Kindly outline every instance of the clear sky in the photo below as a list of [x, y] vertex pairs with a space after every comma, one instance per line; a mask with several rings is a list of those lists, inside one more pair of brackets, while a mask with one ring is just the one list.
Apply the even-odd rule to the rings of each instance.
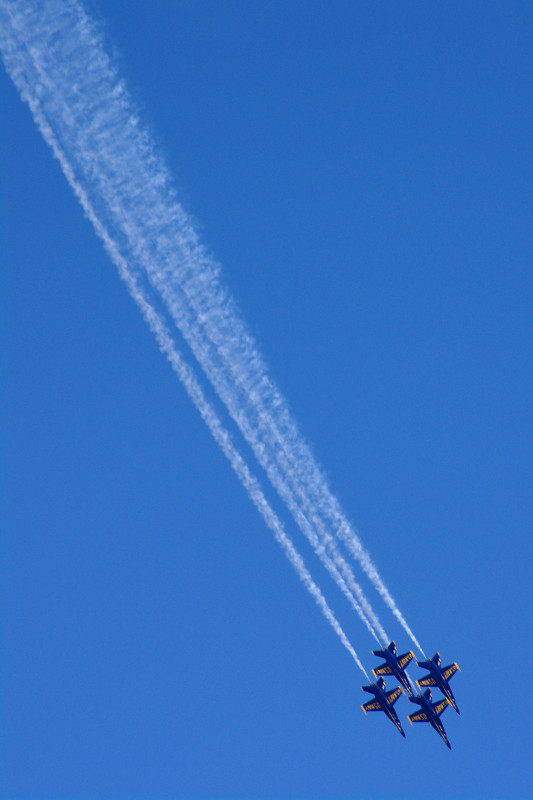
[[[1, 795], [13, 798], [531, 798], [532, 543], [532, 163], [533, 7], [528, 2], [285, 2], [96, 0], [87, 7], [104, 24], [121, 72], [166, 158], [186, 209], [197, 218], [201, 236], [223, 265], [225, 278], [332, 486], [428, 656], [437, 651], [461, 667], [452, 684], [462, 715], [449, 708], [442, 717], [453, 751], [427, 726], [409, 726], [405, 716], [415, 709], [401, 697], [396, 706], [408, 737], [405, 741], [382, 715], [363, 715], [362, 676], [305, 591], [159, 350], [5, 71], [0, 73], [2, 104], [2, 304]], [[368, 671], [375, 644], [278, 503], [284, 522]], [[360, 578], [377, 613], [402, 652], [413, 646], [370, 585]]]

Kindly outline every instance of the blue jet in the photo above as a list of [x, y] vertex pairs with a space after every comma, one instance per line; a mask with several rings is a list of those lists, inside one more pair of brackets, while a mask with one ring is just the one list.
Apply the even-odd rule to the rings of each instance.
[[441, 700], [433, 704], [432, 701], [431, 689], [427, 689], [425, 692], [414, 697], [409, 697], [408, 700], [421, 706], [421, 710], [410, 715], [408, 718], [411, 724], [414, 722], [429, 722], [432, 726], [442, 738], [450, 750], [451, 746], [439, 717], [447, 707], [449, 702], [447, 698]]
[[448, 700], [451, 706], [455, 709], [457, 713], [460, 713], [458, 708], [452, 691], [449, 685], [449, 680], [459, 668], [457, 662], [445, 667], [441, 667], [441, 658], [438, 652], [430, 660], [416, 663], [421, 668], [428, 670], [428, 674], [417, 681], [419, 687], [437, 687]]
[[405, 739], [405, 735], [393, 706], [403, 691], [400, 686], [395, 689], [387, 692], [384, 679], [382, 677], [375, 683], [373, 683], [369, 686], [362, 686], [361, 689], [366, 692], [373, 694], [375, 699], [362, 705], [362, 708], [365, 714], [369, 711], [384, 711], [388, 718], [394, 723], [401, 734]]
[[384, 659], [385, 663], [372, 671], [376, 677], [386, 675], [393, 675], [411, 697], [414, 693], [408, 678], [405, 672], [405, 668], [410, 661], [415, 658], [414, 652], [410, 651], [400, 656], [396, 656], [396, 644], [392, 640], [388, 647], [381, 650], [376, 650], [372, 651], [373, 655], [377, 656]]

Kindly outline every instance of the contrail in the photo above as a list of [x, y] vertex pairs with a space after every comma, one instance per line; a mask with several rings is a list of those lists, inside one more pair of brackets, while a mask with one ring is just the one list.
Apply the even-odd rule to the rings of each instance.
[[[284, 501], [330, 572], [372, 633], [372, 624], [383, 639], [388, 638], [327, 529], [332, 529], [360, 564], [415, 644], [421, 649], [364, 548], [346, 520], [295, 425], [283, 399], [271, 381], [256, 346], [219, 281], [219, 267], [200, 245], [190, 221], [175, 198], [166, 168], [154, 150], [149, 136], [141, 129], [132, 104], [102, 48], [98, 35], [76, 0], [64, 4], [5, 2], [3, 7], [26, 50], [16, 49], [11, 68], [12, 79], [24, 68], [26, 87], [34, 87], [39, 105], [53, 115], [54, 131], [91, 194], [94, 207], [113, 222], [112, 235], [121, 252], [142, 265], [177, 323], [191, 349]], [[7, 61], [10, 41], [3, 44]]]
[[[158, 230], [147, 235], [143, 229], [139, 230], [139, 219], [150, 219], [154, 229], [154, 212], [148, 201], [156, 185], [155, 200], [159, 199], [162, 182], [154, 171], [153, 158], [149, 164], [152, 174], [146, 176], [146, 140], [139, 143], [137, 120], [131, 113], [131, 104], [121, 85], [117, 83], [106, 56], [91, 39], [91, 25], [78, 7], [77, 18], [64, 13], [55, 16], [51, 25], [48, 19], [43, 33], [41, 20], [25, 6], [23, 13], [14, 17], [13, 26], [19, 25], [21, 38], [30, 43], [31, 64], [24, 61], [26, 92], [38, 93], [40, 108], [52, 117], [57, 140], [64, 139], [71, 155], [70, 162], [82, 167], [85, 183], [96, 184], [94, 206], [103, 194], [112, 217], [120, 216], [120, 227], [114, 234], [133, 263], [141, 261], [150, 275], [153, 271], [150, 248], [154, 238], [161, 240]], [[333, 559], [328, 553], [287, 489], [277, 469], [267, 462], [265, 466], [271, 478], [333, 578], [375, 638], [373, 623], [383, 638], [384, 632], [345, 561], [336, 550], [332, 538], [323, 534], [328, 549], [333, 549]], [[126, 159], [126, 178], [123, 165], [133, 131], [137, 136], [139, 165], [135, 163], [138, 152]], [[198, 356], [198, 340], [184, 319], [181, 326], [186, 329]], [[257, 438], [247, 426], [247, 433], [259, 457]], [[141, 180], [132, 185], [132, 176], [140, 165]], [[80, 65], [73, 63], [73, 53], [84, 62]], [[120, 196], [113, 195], [118, 183]], [[165, 218], [164, 209], [155, 216]], [[134, 213], [128, 216], [128, 210], [133, 206]], [[319, 519], [316, 524], [319, 529], [323, 527]], [[105, 159], [97, 161], [103, 152]], [[233, 403], [230, 393], [228, 403]], [[121, 143], [121, 136], [127, 140]]]
[[[266, 499], [257, 480], [252, 474], [243, 458], [232, 442], [230, 434], [224, 427], [218, 415], [207, 399], [191, 368], [183, 359], [161, 315], [149, 301], [102, 223], [97, 216], [85, 192], [75, 178], [75, 174], [36, 101], [31, 95], [31, 90], [18, 73], [16, 84], [24, 99], [29, 105], [37, 125], [59, 162], [70, 185], [110, 256], [158, 343], [161, 350], [167, 357], [195, 406], [254, 504], [273, 533], [302, 582], [339, 638], [367, 679], [368, 674], [319, 588], [312, 578], [302, 558], [285, 532], [282, 524]], [[4, 39], [1, 50], [6, 54]], [[6, 57], [9, 69], [12, 62]]]

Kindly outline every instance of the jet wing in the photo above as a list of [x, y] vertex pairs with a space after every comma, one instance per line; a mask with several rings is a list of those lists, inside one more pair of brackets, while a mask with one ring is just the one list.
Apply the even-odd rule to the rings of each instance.
[[383, 710], [381, 705], [379, 701], [375, 700], [376, 701], [370, 701], [366, 703], [361, 706], [363, 710], [365, 713], [369, 711], [378, 711]]
[[420, 711], [415, 713], [408, 716], [408, 718], [411, 723], [416, 722], [427, 722], [429, 721], [427, 716], [425, 712], [424, 711]]
[[446, 699], [442, 700], [437, 703], [433, 704], [433, 708], [438, 717], [439, 716], [440, 716], [447, 706], [448, 705], [448, 701], [449, 700]]
[[390, 666], [386, 665], [382, 665], [382, 666], [372, 670], [375, 676], [392, 675], [394, 674]]
[[453, 674], [455, 674], [456, 671], [460, 670], [456, 662], [453, 664], [447, 667], [442, 670], [442, 674], [445, 680], [449, 680]]
[[427, 676], [419, 680], [417, 680], [418, 685], [421, 687], [436, 687], [437, 683], [435, 679], [431, 676]]
[[415, 658], [415, 654], [411, 651], [403, 655], [398, 658], [398, 663], [400, 667], [400, 668], [404, 669], [408, 663]]
[[386, 693], [386, 694], [389, 704], [393, 705], [401, 694], [403, 694], [403, 691], [401, 687], [397, 687], [397, 688]]

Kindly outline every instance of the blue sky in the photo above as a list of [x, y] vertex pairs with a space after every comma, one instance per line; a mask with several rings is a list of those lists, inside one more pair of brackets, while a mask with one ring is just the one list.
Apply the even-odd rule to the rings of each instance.
[[[316, 456], [428, 656], [437, 651], [463, 669], [452, 681], [462, 716], [448, 709], [442, 718], [454, 750], [450, 752], [427, 726], [407, 727], [404, 741], [386, 720], [361, 713], [362, 676], [316, 609], [165, 361], [7, 75], [2, 70], [2, 639], [1, 793], [11, 798], [406, 798], [531, 797], [529, 760], [533, 739], [523, 692], [530, 673], [532, 613], [531, 394], [531, 40], [533, 12], [528, 3], [108, 2], [89, 5], [105, 26], [121, 70], [175, 177], [180, 199], [197, 223]], [[368, 671], [374, 665], [372, 640], [279, 504], [277, 509]], [[365, 578], [360, 579], [371, 602], [402, 651], [412, 646]], [[396, 706], [404, 723], [410, 706], [403, 697]]]

